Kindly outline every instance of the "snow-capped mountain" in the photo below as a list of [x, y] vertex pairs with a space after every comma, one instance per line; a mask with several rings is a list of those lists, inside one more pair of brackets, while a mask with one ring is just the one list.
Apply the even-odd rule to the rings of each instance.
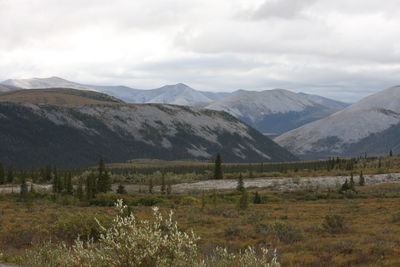
[[216, 110], [223, 110], [244, 121], [262, 132], [275, 133], [279, 134], [327, 116], [337, 111], [338, 109], [331, 108], [317, 103], [311, 100], [306, 96], [282, 89], [276, 89], [272, 90], [267, 90], [259, 92], [243, 92], [234, 94], [222, 100], [210, 104], [205, 108]]
[[3, 83], [0, 84], [13, 86], [24, 89], [34, 89], [55, 88], [66, 88], [86, 90], [95, 90], [91, 87], [87, 86], [77, 83], [73, 82], [57, 77], [51, 77], [49, 78], [41, 78], [19, 79], [11, 79], [1, 82]]
[[[65, 89], [43, 89], [13, 92], [0, 95], [0, 161], [6, 164], [12, 164], [25, 167], [38, 166], [44, 162], [69, 167], [94, 165], [101, 156], [109, 162], [120, 162], [137, 158], [152, 158], [169, 160], [184, 159], [212, 159], [218, 151], [227, 162], [256, 162], [297, 160], [291, 153], [257, 131], [227, 113], [223, 112], [172, 105], [156, 104], [129, 104], [118, 102], [113, 98], [100, 93]], [[71, 100], [78, 103], [72, 105]]]
[[346, 156], [357, 156], [366, 154], [373, 155], [387, 154], [390, 150], [400, 152], [400, 86], [394, 86], [367, 97], [352, 105], [321, 120], [310, 123], [299, 128], [288, 132], [280, 136], [275, 139], [278, 143], [287, 148], [294, 153], [306, 158], [313, 158], [339, 155]]

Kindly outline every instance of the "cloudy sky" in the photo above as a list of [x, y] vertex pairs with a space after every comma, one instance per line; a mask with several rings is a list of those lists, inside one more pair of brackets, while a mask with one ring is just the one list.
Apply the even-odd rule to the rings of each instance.
[[0, 0], [0, 79], [58, 76], [81, 83], [98, 84], [121, 84], [143, 89], [181, 82], [200, 90], [229, 91], [240, 89], [256, 90], [282, 88], [318, 94], [346, 101], [355, 101], [364, 96], [393, 85], [400, 84], [400, 12], [398, 0], [206, 0], [4, 0]]

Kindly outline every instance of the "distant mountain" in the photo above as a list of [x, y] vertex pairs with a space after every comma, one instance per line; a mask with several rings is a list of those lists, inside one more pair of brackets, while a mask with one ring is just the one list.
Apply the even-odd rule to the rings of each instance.
[[51, 77], [49, 78], [42, 78], [20, 79], [10, 79], [2, 82], [1, 84], [4, 85], [8, 85], [21, 88], [24, 89], [32, 89], [55, 88], [68, 88], [86, 90], [93, 90], [93, 88], [77, 83], [73, 82], [57, 77]]
[[[46, 163], [55, 164], [61, 167], [74, 167], [94, 165], [101, 156], [108, 162], [121, 162], [132, 159], [143, 158], [154, 158], [167, 160], [188, 159], [211, 159], [220, 151], [225, 162], [249, 161], [253, 162], [268, 161], [284, 161], [296, 159], [293, 155], [260, 133], [225, 112], [214, 111], [181, 106], [157, 104], [129, 104], [113, 102], [108, 98], [101, 100], [96, 97], [103, 96], [96, 93], [85, 96], [73, 94], [62, 89], [53, 89], [49, 90], [25, 90], [25, 97], [19, 97], [20, 92], [15, 92], [14, 98], [10, 98], [5, 102], [0, 102], [0, 162], [20, 167], [40, 166]], [[38, 104], [37, 97], [26, 97], [32, 91], [50, 104]], [[74, 105], [70, 105], [71, 97], [79, 102]], [[60, 91], [56, 98], [54, 95], [56, 90]], [[0, 97], [9, 97], [10, 93]], [[102, 103], [93, 103], [94, 99]]]
[[351, 105], [348, 103], [343, 102], [334, 100], [327, 98], [321, 96], [303, 93], [301, 91], [300, 95], [304, 96], [315, 103], [319, 104], [326, 107], [334, 109], [343, 109]]
[[233, 94], [223, 100], [214, 102], [209, 105], [205, 106], [205, 108], [216, 110], [223, 110], [240, 119], [262, 132], [280, 134], [296, 128], [308, 123], [325, 117], [337, 111], [339, 109], [322, 105], [311, 100], [306, 96], [282, 89], [276, 89], [272, 90], [267, 90], [259, 92], [250, 91]]
[[15, 90], [19, 90], [20, 88], [14, 86], [8, 85], [6, 85], [0, 84], [0, 93], [5, 92], [13, 91]]
[[352, 105], [330, 116], [315, 122], [310, 123], [292, 131], [286, 133], [275, 139], [278, 143], [304, 158], [316, 158], [334, 156], [357, 156], [366, 154], [371, 155], [387, 155], [391, 149], [396, 153], [400, 153], [400, 86], [395, 86], [387, 89], [367, 97]]
[[17, 102], [37, 104], [67, 105], [100, 104], [122, 103], [124, 102], [111, 96], [105, 94], [92, 91], [88, 91], [73, 89], [53, 88], [51, 89], [45, 89], [23, 90], [11, 91], [0, 94], [0, 102]]

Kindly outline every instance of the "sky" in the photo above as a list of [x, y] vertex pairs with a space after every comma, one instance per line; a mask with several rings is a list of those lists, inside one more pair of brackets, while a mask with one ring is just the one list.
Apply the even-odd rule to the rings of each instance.
[[400, 11], [397, 0], [229, 0], [0, 0], [0, 80], [57, 76], [80, 83], [103, 85], [125, 85], [135, 88], [148, 89], [181, 82], [199, 90], [230, 92], [238, 89], [257, 90], [280, 88], [317, 94], [348, 102], [354, 102], [367, 95], [400, 83]]

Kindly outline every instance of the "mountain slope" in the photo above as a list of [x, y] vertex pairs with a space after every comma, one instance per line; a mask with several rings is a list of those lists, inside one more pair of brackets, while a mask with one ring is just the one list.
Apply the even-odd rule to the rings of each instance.
[[260, 92], [248, 92], [238, 93], [226, 98], [221, 101], [215, 102], [205, 108], [216, 110], [223, 110], [244, 121], [260, 131], [279, 134], [293, 129], [315, 120], [325, 117], [333, 113], [337, 110], [316, 103], [310, 100], [306, 97], [283, 89], [277, 89], [273, 90], [267, 90]]
[[50, 89], [29, 89], [14, 91], [6, 92], [0, 94], [0, 102], [20, 102], [38, 104], [70, 105], [77, 104], [101, 104], [120, 103], [124, 103], [120, 100], [105, 94], [91, 91], [87, 91], [74, 89], [52, 88]]
[[212, 102], [213, 100], [205, 95], [204, 93], [196, 90], [184, 84], [181, 83], [173, 85], [167, 85], [160, 88], [148, 90], [144, 90], [136, 89], [131, 88], [122, 86], [91, 86], [98, 90], [117, 97], [127, 102], [134, 103], [158, 103], [165, 104], [188, 105], [190, 106], [200, 102]]
[[324, 97], [317, 95], [302, 93], [302, 92], [298, 94], [304, 96], [308, 99], [316, 103], [326, 107], [334, 109], [339, 109], [337, 110], [343, 109], [349, 106], [350, 106], [350, 104], [339, 101], [334, 100]]
[[218, 151], [222, 154], [224, 161], [283, 161], [296, 159], [292, 154], [258, 132], [226, 113], [178, 106], [155, 104], [116, 104], [82, 105], [57, 105], [22, 103], [0, 102], [0, 159], [3, 163], [21, 167], [41, 166], [47, 162], [62, 167], [75, 167], [93, 165], [102, 157], [109, 162], [120, 162], [137, 158], [155, 158], [168, 160], [185, 159], [211, 159]]
[[84, 90], [93, 90], [93, 88], [77, 83], [73, 82], [57, 77], [51, 77], [49, 78], [42, 78], [20, 79], [10, 79], [2, 82], [1, 84], [6, 85], [8, 85], [18, 87], [24, 89], [32, 89], [55, 88], [68, 88]]
[[337, 155], [348, 156], [358, 156], [365, 153], [373, 155], [387, 154], [391, 148], [396, 152], [400, 152], [399, 148], [400, 138], [397, 134], [399, 132], [400, 114], [400, 86], [396, 86], [387, 89], [365, 98], [355, 104], [328, 117], [304, 126], [279, 136], [276, 141], [290, 150], [294, 153], [300, 155], [305, 158], [311, 158], [333, 156]]
[[0, 93], [5, 92], [13, 91], [16, 90], [20, 90], [20, 88], [14, 86], [8, 85], [6, 85], [0, 84]]

